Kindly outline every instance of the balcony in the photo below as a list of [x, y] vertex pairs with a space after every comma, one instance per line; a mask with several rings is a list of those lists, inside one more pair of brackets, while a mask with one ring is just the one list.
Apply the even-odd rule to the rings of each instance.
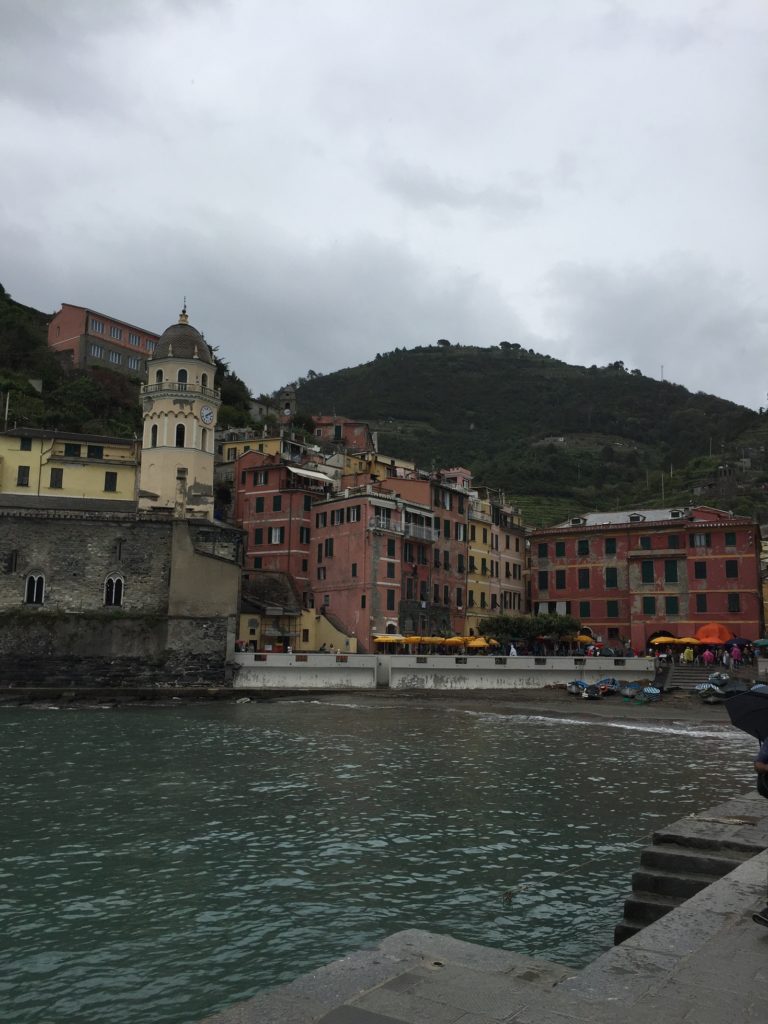
[[188, 392], [191, 398], [203, 397], [220, 403], [221, 393], [219, 389], [204, 387], [182, 382], [165, 381], [141, 385], [141, 396], [149, 395], [174, 394], [181, 392]]
[[434, 542], [439, 539], [439, 532], [432, 528], [420, 526], [414, 524], [406, 523], [404, 527], [404, 536], [410, 538], [432, 542]]
[[492, 517], [488, 514], [482, 511], [480, 507], [477, 503], [470, 501], [468, 513], [470, 519], [480, 521], [488, 524], [492, 524]]
[[400, 522], [392, 522], [389, 518], [376, 516], [369, 519], [368, 526], [368, 530], [375, 530], [403, 535], [404, 533], [404, 525]]

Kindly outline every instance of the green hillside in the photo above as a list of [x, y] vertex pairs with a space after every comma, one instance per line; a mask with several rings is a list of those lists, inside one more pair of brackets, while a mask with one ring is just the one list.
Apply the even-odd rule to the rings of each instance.
[[764, 486], [768, 480], [768, 418], [734, 403], [628, 370], [618, 361], [603, 367], [579, 367], [507, 343], [489, 348], [441, 344], [391, 352], [365, 364], [323, 376], [315, 374], [297, 381], [300, 412], [307, 414], [332, 411], [368, 421], [378, 433], [380, 451], [415, 461], [422, 468], [464, 465], [473, 470], [476, 482], [504, 490], [511, 502], [525, 509], [529, 522], [551, 522], [571, 512], [673, 502], [707, 501], [750, 514], [768, 515]]

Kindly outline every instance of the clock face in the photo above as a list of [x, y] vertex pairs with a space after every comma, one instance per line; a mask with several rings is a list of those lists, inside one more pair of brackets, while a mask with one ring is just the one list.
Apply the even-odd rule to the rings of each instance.
[[209, 406], [205, 405], [207, 406], [203, 406], [200, 412], [200, 418], [204, 424], [210, 424], [213, 422], [214, 414], [213, 409]]

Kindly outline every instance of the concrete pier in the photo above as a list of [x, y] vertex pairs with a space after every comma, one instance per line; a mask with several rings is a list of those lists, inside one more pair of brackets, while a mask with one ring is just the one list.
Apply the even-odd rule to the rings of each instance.
[[766, 986], [768, 979], [768, 929], [752, 922], [752, 913], [765, 905], [768, 870], [768, 803], [753, 792], [681, 820], [673, 830], [703, 851], [711, 843], [731, 843], [733, 849], [761, 850], [654, 922], [602, 955], [581, 971], [499, 949], [488, 948], [421, 931], [400, 932], [384, 940], [375, 950], [360, 951], [284, 986], [264, 992], [206, 1020], [203, 1024], [532, 1024], [657, 1024], [689, 1024], [762, 1024], [767, 1019]]

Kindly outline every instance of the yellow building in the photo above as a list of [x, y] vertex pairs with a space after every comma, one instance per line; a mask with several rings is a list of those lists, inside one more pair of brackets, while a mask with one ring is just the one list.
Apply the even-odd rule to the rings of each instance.
[[473, 491], [469, 507], [467, 594], [467, 609], [466, 628], [467, 634], [478, 633], [484, 618], [494, 615], [519, 615], [525, 612], [524, 570], [525, 553], [524, 530], [520, 512], [506, 503], [502, 496], [485, 491], [481, 494]]
[[54, 499], [106, 502], [113, 508], [115, 502], [136, 502], [138, 461], [138, 440], [29, 428], [16, 428], [0, 434], [0, 494], [34, 505], [39, 498], [50, 503]]

